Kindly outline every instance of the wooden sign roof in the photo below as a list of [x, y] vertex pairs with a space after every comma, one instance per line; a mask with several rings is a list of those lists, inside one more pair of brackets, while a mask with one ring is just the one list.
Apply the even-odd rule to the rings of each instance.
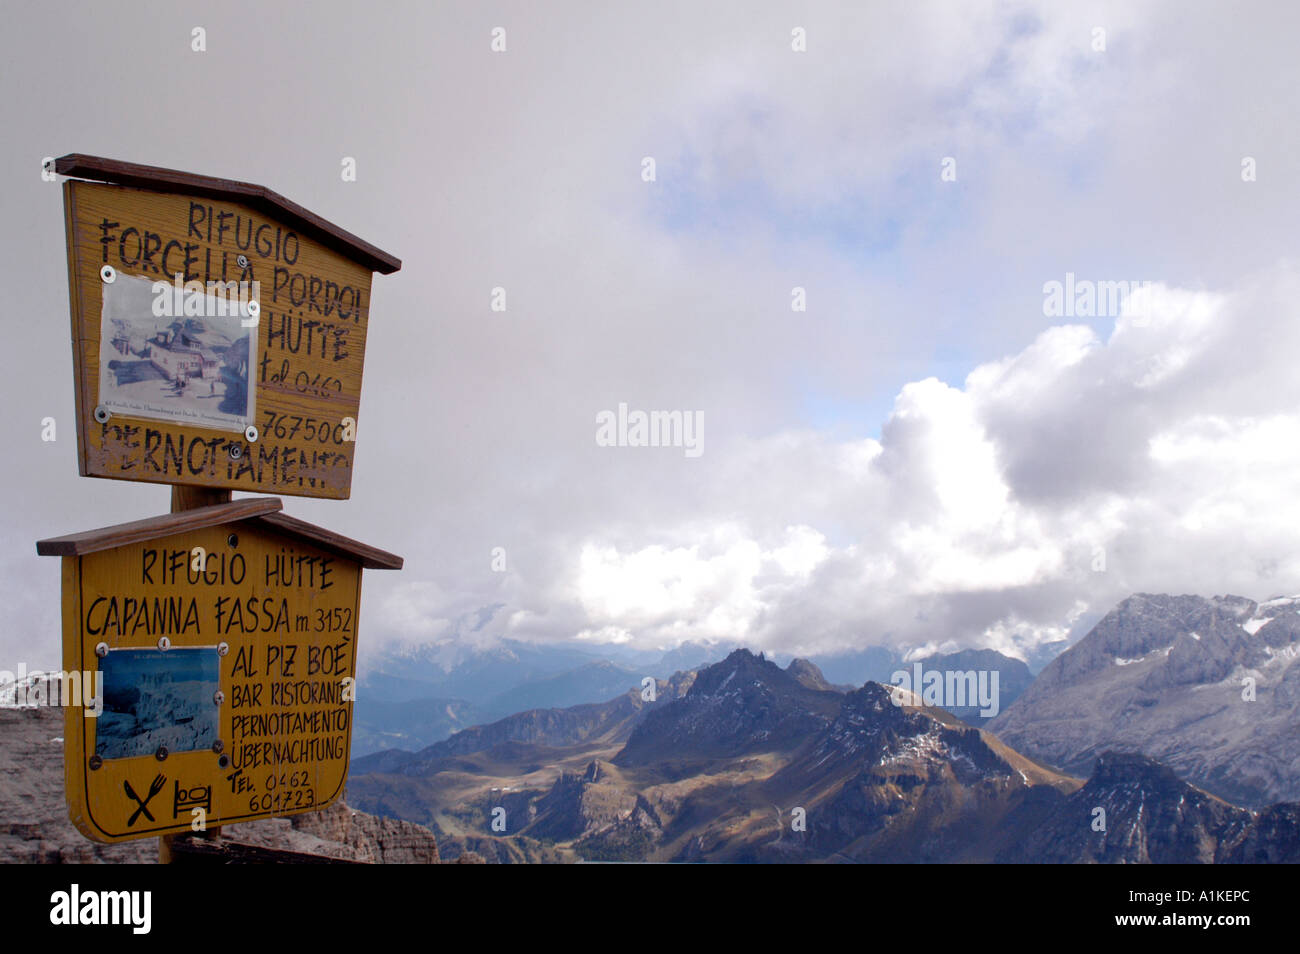
[[145, 542], [179, 533], [244, 521], [266, 528], [270, 532], [313, 544], [351, 560], [368, 569], [402, 569], [403, 558], [282, 513], [282, 502], [276, 498], [250, 498], [177, 512], [116, 525], [37, 541], [37, 554], [51, 556], [77, 556], [109, 550], [129, 544]]
[[274, 494], [348, 499], [361, 421], [359, 411], [373, 272], [390, 273], [400, 268], [400, 260], [262, 186], [73, 153], [54, 162], [56, 171], [69, 177], [64, 188], [80, 474], [90, 476]]
[[301, 233], [311, 235], [325, 245], [382, 274], [394, 273], [401, 268], [401, 260], [269, 189], [260, 185], [77, 153], [71, 153], [55, 160], [54, 172], [68, 177], [112, 183], [163, 192], [193, 195], [211, 199], [236, 201], [296, 227]]

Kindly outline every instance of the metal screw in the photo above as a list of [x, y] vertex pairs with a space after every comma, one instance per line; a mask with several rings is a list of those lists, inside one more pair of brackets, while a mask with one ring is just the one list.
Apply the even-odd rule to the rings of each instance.
[[220, 657], [224, 657], [228, 654], [229, 648], [228, 643], [224, 642], [220, 642], [218, 645], [217, 650]]
[[216, 705], [220, 706], [224, 703], [225, 699], [225, 695], [222, 691], [218, 690], [215, 694], [214, 692], [213, 700]]
[[254, 425], [250, 424], [245, 428], [244, 433], [245, 438], [251, 443], [254, 443], [258, 440], [259, 434], [258, 428]]
[[113, 283], [116, 277], [116, 273], [112, 266], [106, 265], [101, 267], [99, 275], [104, 283]]
[[248, 258], [245, 255], [241, 254], [237, 256], [237, 265], [242, 269], [248, 268], [249, 264]]
[[88, 761], [88, 765], [91, 770], [97, 770], [102, 767], [103, 762], [102, 757], [96, 754], [89, 757]]
[[255, 318], [260, 315], [260, 303], [254, 299], [246, 303], [246, 311], [249, 316]]
[[214, 753], [218, 754], [222, 753], [224, 748], [224, 744], [222, 740], [216, 739], [212, 745], [212, 749]]
[[224, 768], [228, 767], [230, 763], [229, 757], [223, 754], [219, 757], [218, 762], [219, 767]]
[[238, 536], [232, 533], [228, 537], [227, 541], [229, 546], [233, 548], [238, 548]]
[[100, 658], [106, 657], [109, 651], [109, 645], [105, 642], [98, 642], [95, 647], [95, 654]]
[[159, 746], [155, 754], [157, 761], [165, 761], [167, 758], [169, 753], [166, 746]]
[[230, 458], [236, 460], [240, 459], [243, 455], [243, 450], [241, 445], [233, 443], [231, 443], [228, 450]]
[[159, 638], [157, 645], [159, 650], [164, 652], [171, 648], [171, 642], [169, 638], [165, 636]]
[[107, 423], [112, 417], [111, 413], [105, 406], [97, 406], [94, 412], [94, 417], [96, 421], [102, 424]]

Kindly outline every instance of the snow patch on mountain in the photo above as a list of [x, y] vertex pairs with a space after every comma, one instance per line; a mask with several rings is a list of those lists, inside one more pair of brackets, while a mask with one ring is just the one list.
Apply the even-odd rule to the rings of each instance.
[[1140, 657], [1132, 658], [1114, 657], [1114, 664], [1118, 666], [1125, 666], [1147, 661], [1159, 656], [1167, 657], [1173, 646], [1169, 646], [1154, 650]]

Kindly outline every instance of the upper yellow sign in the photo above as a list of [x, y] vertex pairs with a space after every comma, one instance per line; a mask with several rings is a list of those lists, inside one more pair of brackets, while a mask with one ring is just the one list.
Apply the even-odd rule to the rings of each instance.
[[70, 180], [64, 185], [70, 285], [80, 468], [82, 475], [341, 499], [348, 498], [357, 439], [363, 362], [369, 316], [372, 269], [393, 271], [400, 263], [277, 196], [255, 187], [84, 157], [65, 157], [55, 168], [131, 185]]

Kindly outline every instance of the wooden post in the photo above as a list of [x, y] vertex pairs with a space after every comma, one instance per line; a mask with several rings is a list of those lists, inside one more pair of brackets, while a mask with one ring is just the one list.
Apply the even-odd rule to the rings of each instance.
[[231, 502], [231, 491], [227, 489], [222, 489], [176, 484], [171, 487], [171, 512], [175, 513], [190, 509], [224, 503]]
[[222, 826], [216, 826], [199, 833], [183, 833], [163, 835], [159, 837], [159, 864], [171, 864], [180, 856], [190, 857], [194, 854], [192, 843], [196, 840], [201, 840], [213, 849], [218, 855], [225, 844], [222, 839]]

